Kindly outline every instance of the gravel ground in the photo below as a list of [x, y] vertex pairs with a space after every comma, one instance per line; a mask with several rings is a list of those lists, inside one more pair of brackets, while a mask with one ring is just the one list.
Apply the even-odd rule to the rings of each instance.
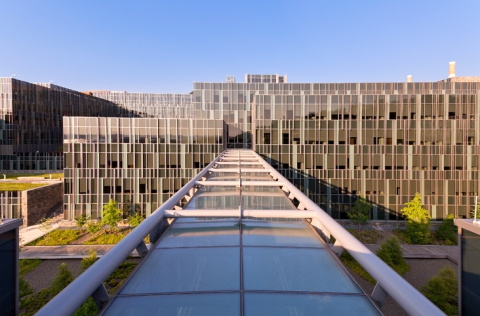
[[25, 275], [25, 280], [34, 288], [36, 292], [49, 287], [51, 283], [57, 274], [58, 268], [62, 263], [66, 263], [74, 278], [77, 277], [80, 271], [80, 259], [62, 259], [60, 260], [45, 260], [36, 268]]
[[[405, 274], [405, 279], [416, 288], [418, 289], [422, 286], [426, 285], [428, 280], [432, 277], [437, 274], [439, 270], [448, 265], [452, 267], [457, 272], [457, 265], [447, 259], [405, 259], [410, 266], [410, 271]], [[385, 316], [407, 316], [408, 314], [389, 296], [381, 310]], [[359, 285], [366, 293], [371, 294], [373, 290], [374, 286], [352, 272], [352, 275]]]

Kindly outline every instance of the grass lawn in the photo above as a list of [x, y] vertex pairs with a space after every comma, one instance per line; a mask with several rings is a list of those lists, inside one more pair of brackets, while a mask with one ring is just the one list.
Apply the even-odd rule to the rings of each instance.
[[20, 183], [19, 183], [0, 182], [0, 192], [9, 191], [20, 191], [27, 190], [40, 187], [47, 185], [48, 185], [48, 183], [42, 184]]
[[42, 263], [42, 260], [40, 259], [23, 259], [19, 260], [19, 272], [20, 276], [24, 276], [25, 275], [29, 272], [36, 268], [36, 267]]
[[[19, 177], [45, 177], [46, 179], [50, 179], [50, 174], [48, 173], [6, 173], [6, 178], [9, 179], [16, 179]], [[52, 179], [59, 179], [64, 177], [64, 173], [52, 173]], [[0, 175], [1, 176], [3, 180], [3, 174]]]
[[26, 245], [29, 246], [47, 246], [66, 245], [73, 241], [77, 239], [82, 235], [83, 231], [74, 229], [75, 230], [67, 229], [57, 229], [36, 240]]
[[112, 231], [103, 230], [99, 232], [94, 236], [90, 239], [85, 242], [84, 245], [99, 245], [116, 244], [124, 238], [131, 230], [132, 229], [126, 229], [122, 230], [118, 230]]
[[364, 268], [346, 251], [343, 251], [342, 255], [340, 256], [340, 260], [342, 261], [344, 265], [348, 267], [355, 273], [370, 283], [374, 285], [376, 284], [376, 282]]
[[375, 230], [373, 229], [357, 229], [349, 228], [348, 231], [356, 238], [361, 242], [364, 244], [376, 244], [378, 240], [382, 238], [383, 236]]

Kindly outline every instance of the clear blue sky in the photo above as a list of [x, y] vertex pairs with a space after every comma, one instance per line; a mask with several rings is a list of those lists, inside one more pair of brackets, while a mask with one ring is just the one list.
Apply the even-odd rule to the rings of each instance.
[[406, 81], [406, 75], [412, 74], [414, 81], [436, 81], [448, 77], [448, 61], [457, 61], [457, 76], [480, 76], [480, 1], [428, 1], [424, 0], [340, 1], [259, 1], [182, 1], [122, 1], [18, 0], [10, 1], [4, 0], [0, 7], [0, 76], [8, 77], [15, 73], [18, 79], [33, 82], [49, 82], [77, 90], [126, 90], [132, 92], [190, 93], [193, 81], [225, 82], [225, 75], [235, 75], [238, 82], [243, 82], [245, 73], [268, 73], [288, 74], [288, 82], [355, 82]]

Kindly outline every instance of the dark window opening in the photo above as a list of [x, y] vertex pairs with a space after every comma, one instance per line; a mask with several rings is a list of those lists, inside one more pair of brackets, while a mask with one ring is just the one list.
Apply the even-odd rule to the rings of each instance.
[[140, 184], [139, 187], [139, 193], [146, 193], [146, 184]]
[[396, 118], [396, 112], [390, 112], [389, 115], [389, 119], [391, 120], [395, 120]]

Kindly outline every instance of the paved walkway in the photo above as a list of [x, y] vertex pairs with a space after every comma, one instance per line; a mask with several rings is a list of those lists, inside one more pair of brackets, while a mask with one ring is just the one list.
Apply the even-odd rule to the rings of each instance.
[[[403, 257], [407, 259], [448, 259], [458, 265], [459, 251], [458, 246], [432, 245], [401, 245], [404, 253]], [[375, 244], [365, 245], [365, 246], [375, 253], [380, 246]]]
[[[111, 249], [116, 245], [63, 245], [61, 246], [30, 246], [22, 247], [21, 251], [19, 254], [19, 259], [79, 259], [90, 256], [88, 253], [90, 249], [94, 249], [97, 253], [97, 257], [101, 257], [107, 253]], [[135, 249], [130, 256], [135, 257], [140, 257]], [[148, 244], [146, 248], [150, 248], [150, 244]]]

